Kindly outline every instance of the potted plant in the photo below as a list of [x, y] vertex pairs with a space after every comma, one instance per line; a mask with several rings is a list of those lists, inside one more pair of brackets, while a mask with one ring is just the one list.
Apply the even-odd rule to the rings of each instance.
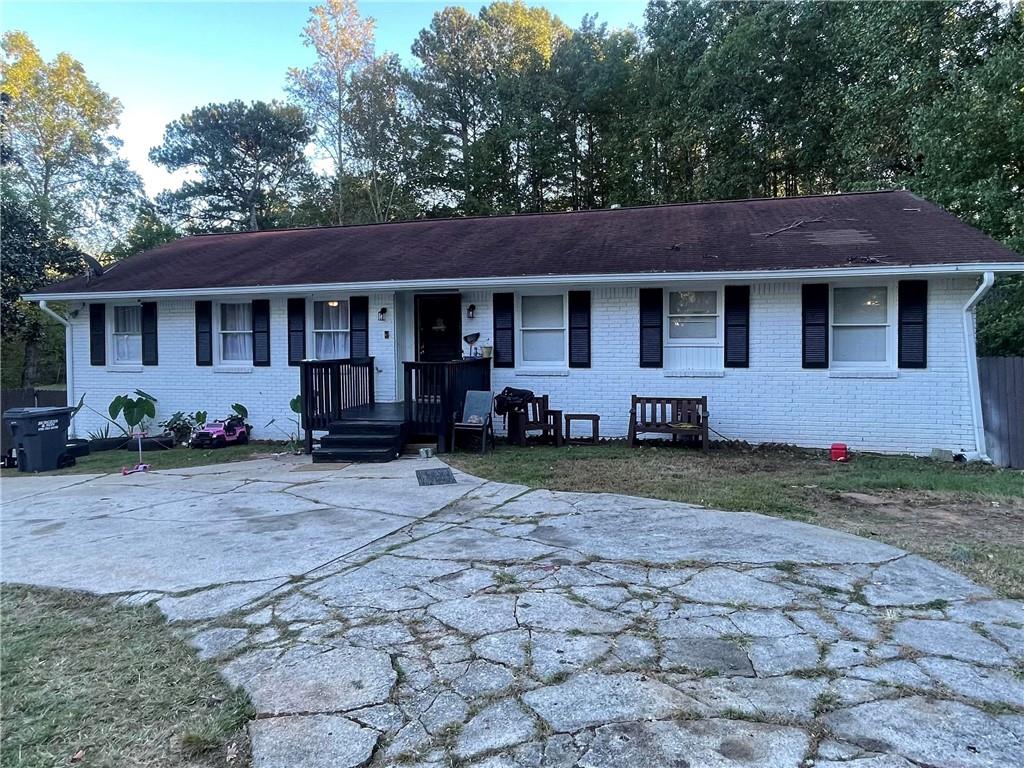
[[198, 410], [193, 414], [188, 414], [182, 411], [175, 412], [171, 417], [159, 424], [166, 432], [173, 435], [176, 444], [184, 445], [188, 443], [195, 429], [204, 426], [207, 420], [207, 412]]

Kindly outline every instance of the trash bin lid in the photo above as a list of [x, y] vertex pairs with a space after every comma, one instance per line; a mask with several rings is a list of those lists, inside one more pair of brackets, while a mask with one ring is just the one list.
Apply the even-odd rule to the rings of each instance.
[[59, 407], [25, 407], [11, 408], [3, 412], [3, 419], [9, 419], [40, 418], [55, 417], [70, 413], [76, 410], [72, 407], [65, 406]]

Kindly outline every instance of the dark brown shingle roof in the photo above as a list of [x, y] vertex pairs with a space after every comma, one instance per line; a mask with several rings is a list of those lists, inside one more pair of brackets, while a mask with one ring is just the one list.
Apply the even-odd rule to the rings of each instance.
[[869, 265], [906, 266], [1021, 262], [1021, 257], [934, 205], [904, 191], [653, 206], [575, 212], [452, 219], [432, 219], [383, 224], [208, 235], [186, 238], [124, 260], [98, 279], [75, 278], [45, 289], [45, 295], [82, 292], [110, 292], [232, 287], [326, 284], [546, 276], [810, 269]]

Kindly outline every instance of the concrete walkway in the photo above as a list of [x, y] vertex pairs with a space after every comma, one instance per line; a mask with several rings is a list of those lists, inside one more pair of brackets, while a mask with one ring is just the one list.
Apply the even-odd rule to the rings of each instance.
[[184, 636], [250, 694], [259, 715], [250, 725], [256, 768], [309, 768], [372, 765], [629, 768], [740, 766], [846, 768], [1019, 766], [1024, 752], [1024, 603], [994, 599], [987, 590], [931, 562], [879, 543], [800, 523], [631, 497], [534, 491], [457, 474], [458, 484], [420, 488], [413, 470], [440, 464], [412, 459], [326, 470], [292, 460], [267, 460], [141, 475], [3, 479], [2, 579], [119, 594], [126, 603], [155, 602]]

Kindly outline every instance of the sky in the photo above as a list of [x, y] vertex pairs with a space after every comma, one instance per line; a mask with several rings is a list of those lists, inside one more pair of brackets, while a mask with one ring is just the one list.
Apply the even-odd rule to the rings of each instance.
[[[0, 22], [4, 31], [18, 29], [28, 33], [47, 61], [63, 50], [81, 61], [89, 78], [122, 102], [124, 109], [118, 134], [124, 143], [122, 153], [141, 176], [149, 196], [176, 184], [175, 178], [148, 161], [148, 151], [159, 143], [166, 124], [197, 106], [231, 100], [282, 99], [286, 70], [311, 64], [312, 53], [299, 38], [313, 0], [278, 2], [209, 2], [202, 0], [156, 3], [139, 0], [56, 2], [45, 0], [4, 0]], [[487, 3], [425, 0], [363, 0], [359, 4], [362, 15], [376, 18], [376, 50], [398, 53], [409, 66], [416, 64], [409, 48], [421, 28], [427, 27], [434, 12], [448, 5], [461, 5], [474, 13]], [[531, 5], [544, 5], [573, 28], [589, 13], [613, 27], [642, 26], [645, 0], [526, 0]]]

